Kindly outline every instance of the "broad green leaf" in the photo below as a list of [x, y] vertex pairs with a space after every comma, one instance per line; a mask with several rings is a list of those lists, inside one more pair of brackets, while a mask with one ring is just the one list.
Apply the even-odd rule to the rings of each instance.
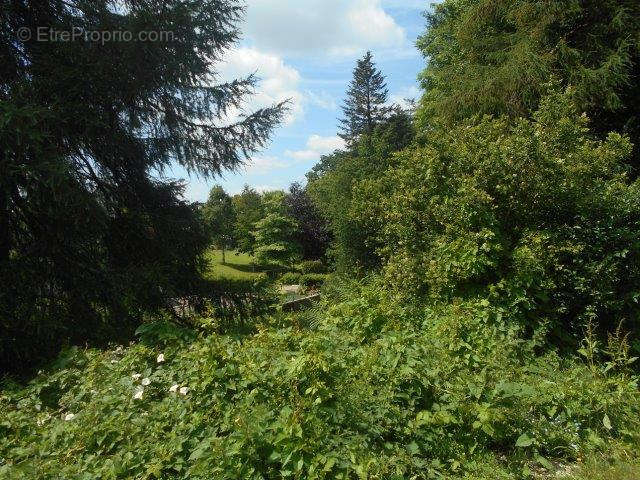
[[607, 414], [605, 414], [603, 420], [603, 424], [607, 430], [611, 430], [612, 428], [611, 422]]
[[541, 465], [548, 470], [552, 470], [553, 469], [553, 465], [544, 457], [536, 453], [535, 457], [536, 461]]
[[516, 442], [516, 447], [527, 447], [532, 445], [533, 441], [525, 432], [524, 434], [520, 435]]

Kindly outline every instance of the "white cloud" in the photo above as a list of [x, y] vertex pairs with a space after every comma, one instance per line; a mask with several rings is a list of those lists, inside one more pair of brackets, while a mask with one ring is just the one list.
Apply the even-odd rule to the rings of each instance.
[[269, 185], [260, 185], [253, 187], [258, 193], [264, 193], [274, 191], [281, 190], [281, 188]]
[[337, 136], [327, 137], [322, 137], [318, 135], [312, 135], [307, 142], [307, 146], [311, 149], [316, 151], [320, 153], [330, 153], [338, 149], [344, 148], [345, 145], [343, 139]]
[[290, 166], [290, 164], [280, 160], [276, 157], [272, 156], [257, 156], [252, 158], [251, 158], [245, 167], [246, 172], [252, 174], [265, 174], [273, 170], [286, 168]]
[[298, 161], [304, 161], [317, 160], [323, 155], [331, 153], [336, 150], [345, 148], [344, 142], [339, 136], [324, 137], [317, 135], [311, 135], [307, 141], [306, 145], [307, 149], [295, 151], [286, 150], [285, 155]]
[[245, 32], [248, 39], [263, 49], [289, 55], [326, 54], [337, 56], [352, 55], [365, 49], [396, 48], [406, 44], [406, 33], [383, 8], [381, 0], [277, 0], [249, 0]]
[[395, 104], [399, 105], [404, 108], [408, 108], [411, 106], [407, 100], [419, 100], [422, 94], [420, 90], [417, 86], [413, 85], [404, 88], [394, 94], [390, 95], [388, 104]]
[[306, 100], [311, 104], [326, 110], [334, 111], [337, 110], [337, 103], [334, 97], [330, 94], [325, 91], [315, 92], [308, 90], [305, 94]]
[[[285, 120], [285, 124], [290, 124], [302, 116], [304, 112], [304, 96], [298, 89], [301, 78], [298, 71], [284, 62], [282, 58], [276, 55], [265, 53], [253, 48], [242, 47], [230, 51], [225, 56], [223, 61], [218, 67], [220, 76], [223, 80], [228, 81], [246, 76], [255, 73], [260, 79], [255, 94], [249, 98], [243, 107], [245, 111], [250, 112], [259, 108], [270, 106], [288, 99], [291, 99], [290, 111]], [[229, 118], [237, 120], [241, 112], [230, 112]]]
[[298, 161], [308, 161], [313, 160], [319, 157], [318, 153], [312, 150], [304, 150], [294, 151], [286, 150], [285, 155]]

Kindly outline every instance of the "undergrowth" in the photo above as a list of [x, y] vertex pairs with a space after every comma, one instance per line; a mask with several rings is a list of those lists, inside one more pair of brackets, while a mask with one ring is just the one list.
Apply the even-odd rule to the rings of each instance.
[[260, 479], [287, 478], [310, 479], [417, 479], [440, 478], [491, 479], [542, 478], [561, 476], [571, 479], [602, 478], [638, 479], [638, 459], [633, 455], [640, 439], [640, 396], [633, 362], [622, 336], [607, 343], [586, 337], [582, 356], [566, 357], [544, 346], [542, 333], [527, 334], [508, 314], [482, 300], [425, 308], [400, 306], [373, 282], [350, 284], [351, 294], [342, 294], [342, 300], [296, 316], [274, 316], [249, 336], [194, 333], [160, 326], [144, 329], [144, 342], [105, 350], [72, 348], [26, 386], [6, 382], [0, 394], [0, 478], [17, 479], [101, 478]]

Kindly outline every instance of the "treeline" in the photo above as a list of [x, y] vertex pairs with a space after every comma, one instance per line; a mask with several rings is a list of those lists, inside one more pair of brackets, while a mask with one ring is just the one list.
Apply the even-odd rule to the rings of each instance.
[[359, 182], [384, 175], [390, 165], [393, 154], [412, 145], [417, 137], [414, 123], [415, 103], [407, 98], [408, 107], [390, 103], [384, 75], [376, 66], [371, 52], [367, 52], [357, 63], [347, 92], [338, 134], [344, 140], [346, 148], [325, 156], [307, 175], [307, 184], [293, 183], [288, 192], [276, 191], [260, 194], [247, 185], [242, 192], [231, 197], [219, 185], [213, 188], [206, 203], [201, 206], [202, 217], [213, 243], [223, 250], [233, 248], [242, 252], [254, 254], [260, 264], [287, 267], [301, 259], [326, 261], [341, 273], [361, 273], [381, 267], [381, 261], [373, 223], [379, 219], [358, 218], [352, 210]]
[[230, 249], [253, 255], [257, 263], [264, 266], [286, 269], [303, 260], [325, 260], [330, 238], [326, 223], [314, 206], [305, 189], [299, 183], [293, 183], [287, 192], [281, 191], [272, 191], [260, 193], [246, 184], [241, 193], [231, 196], [218, 184], [211, 190], [207, 202], [198, 206], [200, 216], [212, 244], [222, 250], [222, 262], [226, 261], [226, 251]]

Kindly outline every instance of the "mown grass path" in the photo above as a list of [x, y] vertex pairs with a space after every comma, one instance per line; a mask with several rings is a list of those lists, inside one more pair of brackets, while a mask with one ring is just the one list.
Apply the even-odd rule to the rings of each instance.
[[214, 278], [245, 279], [250, 279], [256, 277], [261, 274], [261, 269], [253, 263], [253, 257], [250, 255], [233, 251], [225, 251], [226, 263], [222, 264], [222, 251], [213, 249], [206, 252], [205, 257], [209, 263], [209, 268], [207, 272], [207, 276]]

